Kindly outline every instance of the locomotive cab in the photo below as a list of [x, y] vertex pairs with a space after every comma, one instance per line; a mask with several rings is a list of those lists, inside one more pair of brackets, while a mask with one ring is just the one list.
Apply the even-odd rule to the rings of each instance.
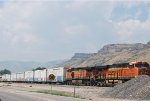
[[150, 67], [148, 63], [146, 62], [137, 62], [134, 64], [135, 68], [139, 69], [138, 70], [138, 75], [149, 75], [150, 77]]
[[137, 67], [139, 71], [139, 75], [149, 75], [150, 77], [150, 68], [148, 63], [147, 62], [143, 62], [141, 63], [135, 64], [135, 67]]

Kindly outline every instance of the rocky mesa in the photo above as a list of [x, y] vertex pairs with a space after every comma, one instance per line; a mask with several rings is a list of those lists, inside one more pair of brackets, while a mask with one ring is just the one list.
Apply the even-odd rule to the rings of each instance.
[[60, 66], [73, 66], [74, 67], [79, 66], [85, 61], [89, 58], [94, 56], [98, 53], [75, 53], [73, 57], [71, 59], [60, 64]]

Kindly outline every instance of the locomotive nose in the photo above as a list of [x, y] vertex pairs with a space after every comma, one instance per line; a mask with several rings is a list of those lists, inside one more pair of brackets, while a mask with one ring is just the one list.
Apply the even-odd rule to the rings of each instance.
[[141, 68], [137, 71], [139, 71], [139, 75], [148, 75], [148, 73], [149, 73], [147, 68]]

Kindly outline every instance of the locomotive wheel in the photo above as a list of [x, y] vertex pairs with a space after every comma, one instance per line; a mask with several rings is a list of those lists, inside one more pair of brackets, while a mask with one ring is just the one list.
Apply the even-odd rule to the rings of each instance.
[[90, 86], [90, 82], [88, 80], [85, 84], [86, 86]]
[[67, 81], [67, 84], [70, 85], [72, 84], [72, 81]]
[[98, 82], [97, 85], [98, 87], [102, 87], [103, 86], [102, 82]]
[[106, 83], [103, 81], [100, 82], [99, 83], [98, 81], [97, 86], [102, 87], [106, 86]]

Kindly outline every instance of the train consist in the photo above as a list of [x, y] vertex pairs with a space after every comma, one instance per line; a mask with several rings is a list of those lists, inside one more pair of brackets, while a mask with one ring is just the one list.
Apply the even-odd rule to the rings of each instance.
[[6, 82], [23, 82], [42, 83], [60, 83], [70, 85], [84, 85], [99, 86], [103, 86], [114, 85], [119, 83], [123, 83], [131, 79], [131, 78], [135, 78], [140, 75], [149, 75], [150, 77], [150, 67], [148, 63], [146, 62], [132, 62], [128, 63], [117, 64], [101, 66], [85, 67], [71, 68], [66, 67], [62, 67], [47, 69], [32, 71], [28, 71], [20, 73], [15, 73], [2, 75], [1, 77], [1, 81]]

